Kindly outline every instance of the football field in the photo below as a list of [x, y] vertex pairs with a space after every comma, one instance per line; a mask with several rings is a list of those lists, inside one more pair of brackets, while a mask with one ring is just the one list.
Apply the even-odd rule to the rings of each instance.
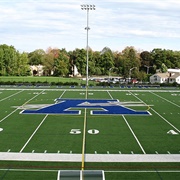
[[58, 170], [63, 169], [77, 170], [98, 169], [104, 170], [106, 179], [126, 179], [130, 178], [139, 179], [138, 177], [149, 179], [175, 179], [180, 178], [180, 90], [172, 89], [148, 89], [94, 88], [90, 88], [87, 93], [84, 88], [60, 88], [52, 89], [34, 88], [30, 89], [16, 88], [0, 88], [0, 175], [0, 179], [10, 179], [13, 177], [19, 177], [16, 179], [37, 179], [41, 177], [43, 179], [57, 179], [57, 174]]

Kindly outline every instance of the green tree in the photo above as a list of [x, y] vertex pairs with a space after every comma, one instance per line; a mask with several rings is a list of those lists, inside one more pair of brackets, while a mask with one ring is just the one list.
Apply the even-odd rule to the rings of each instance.
[[130, 69], [136, 67], [136, 71], [135, 69], [132, 73], [131, 71], [132, 74], [131, 74], [133, 78], [133, 74], [139, 69], [141, 63], [140, 62], [140, 56], [134, 48], [135, 47], [126, 47], [122, 52], [122, 60], [123, 72], [122, 72], [125, 77], [128, 77], [130, 72]]
[[38, 49], [34, 51], [29, 53], [28, 56], [29, 60], [29, 64], [32, 65], [37, 65], [41, 64], [41, 66], [44, 62], [45, 51], [41, 49]]
[[84, 49], [75, 49], [72, 53], [70, 58], [71, 60], [71, 62], [74, 66], [75, 64], [77, 68], [79, 73], [82, 75], [86, 75], [86, 63], [87, 65], [86, 60], [86, 50]]
[[99, 66], [101, 69], [102, 74], [104, 75], [108, 75], [109, 73], [109, 69], [113, 67], [114, 67], [114, 57], [112, 51], [111, 52], [110, 48], [107, 47], [103, 48], [103, 51], [102, 49], [100, 56], [101, 54], [99, 62]]
[[168, 68], [167, 67], [164, 63], [162, 63], [161, 68], [161, 72], [163, 73], [167, 72]]
[[67, 76], [69, 73], [69, 57], [65, 49], [61, 49], [63, 50], [58, 50], [57, 53], [58, 54], [57, 57], [54, 57], [54, 75], [57, 76]]

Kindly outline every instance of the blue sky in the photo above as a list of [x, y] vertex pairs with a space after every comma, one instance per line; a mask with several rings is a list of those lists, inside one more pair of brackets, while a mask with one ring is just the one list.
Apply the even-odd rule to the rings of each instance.
[[86, 27], [86, 11], [81, 10], [80, 4], [93, 4], [96, 6], [96, 10], [89, 13], [89, 25], [90, 29], [89, 34], [89, 46], [94, 50], [100, 51], [106, 46], [115, 51], [122, 51], [127, 46], [133, 46], [140, 51], [146, 50], [150, 51], [156, 48], [180, 50], [180, 0], [90, 0], [53, 0], [49, 1], [45, 0], [0, 0], [0, 10], [1, 14], [0, 19], [0, 44], [13, 45], [17, 50], [29, 52], [39, 49], [44, 49], [45, 51], [48, 47], [57, 48], [64, 48], [69, 51], [78, 48], [86, 48], [86, 32], [84, 28]]

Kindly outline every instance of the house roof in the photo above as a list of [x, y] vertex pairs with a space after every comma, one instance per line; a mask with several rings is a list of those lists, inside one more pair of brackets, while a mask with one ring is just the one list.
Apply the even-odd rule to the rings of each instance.
[[154, 75], [158, 76], [162, 78], [168, 78], [169, 77], [169, 73], [157, 73], [153, 75], [154, 77]]
[[180, 74], [175, 74], [170, 77], [169, 78], [171, 79], [175, 79], [179, 77], [180, 77]]

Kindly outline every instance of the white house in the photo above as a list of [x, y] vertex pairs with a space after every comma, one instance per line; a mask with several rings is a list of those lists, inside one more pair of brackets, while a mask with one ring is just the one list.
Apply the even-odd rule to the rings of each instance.
[[169, 73], [157, 73], [151, 76], [150, 77], [150, 83], [154, 84], [155, 83], [168, 83]]
[[180, 69], [168, 69], [169, 77], [169, 83], [172, 83], [177, 82], [175, 83], [180, 84]]
[[30, 66], [32, 76], [33, 75], [38, 76], [42, 76], [43, 74], [44, 69], [43, 71], [43, 65], [39, 65], [41, 64], [37, 65], [34, 65]]
[[180, 84], [180, 69], [168, 69], [168, 72], [166, 73], [157, 73], [151, 76], [150, 77], [150, 83], [154, 84], [155, 83], [172, 83], [176, 82], [176, 83]]
[[175, 74], [170, 77], [169, 78], [169, 83], [172, 83], [177, 82], [175, 83], [180, 84], [180, 74]]

